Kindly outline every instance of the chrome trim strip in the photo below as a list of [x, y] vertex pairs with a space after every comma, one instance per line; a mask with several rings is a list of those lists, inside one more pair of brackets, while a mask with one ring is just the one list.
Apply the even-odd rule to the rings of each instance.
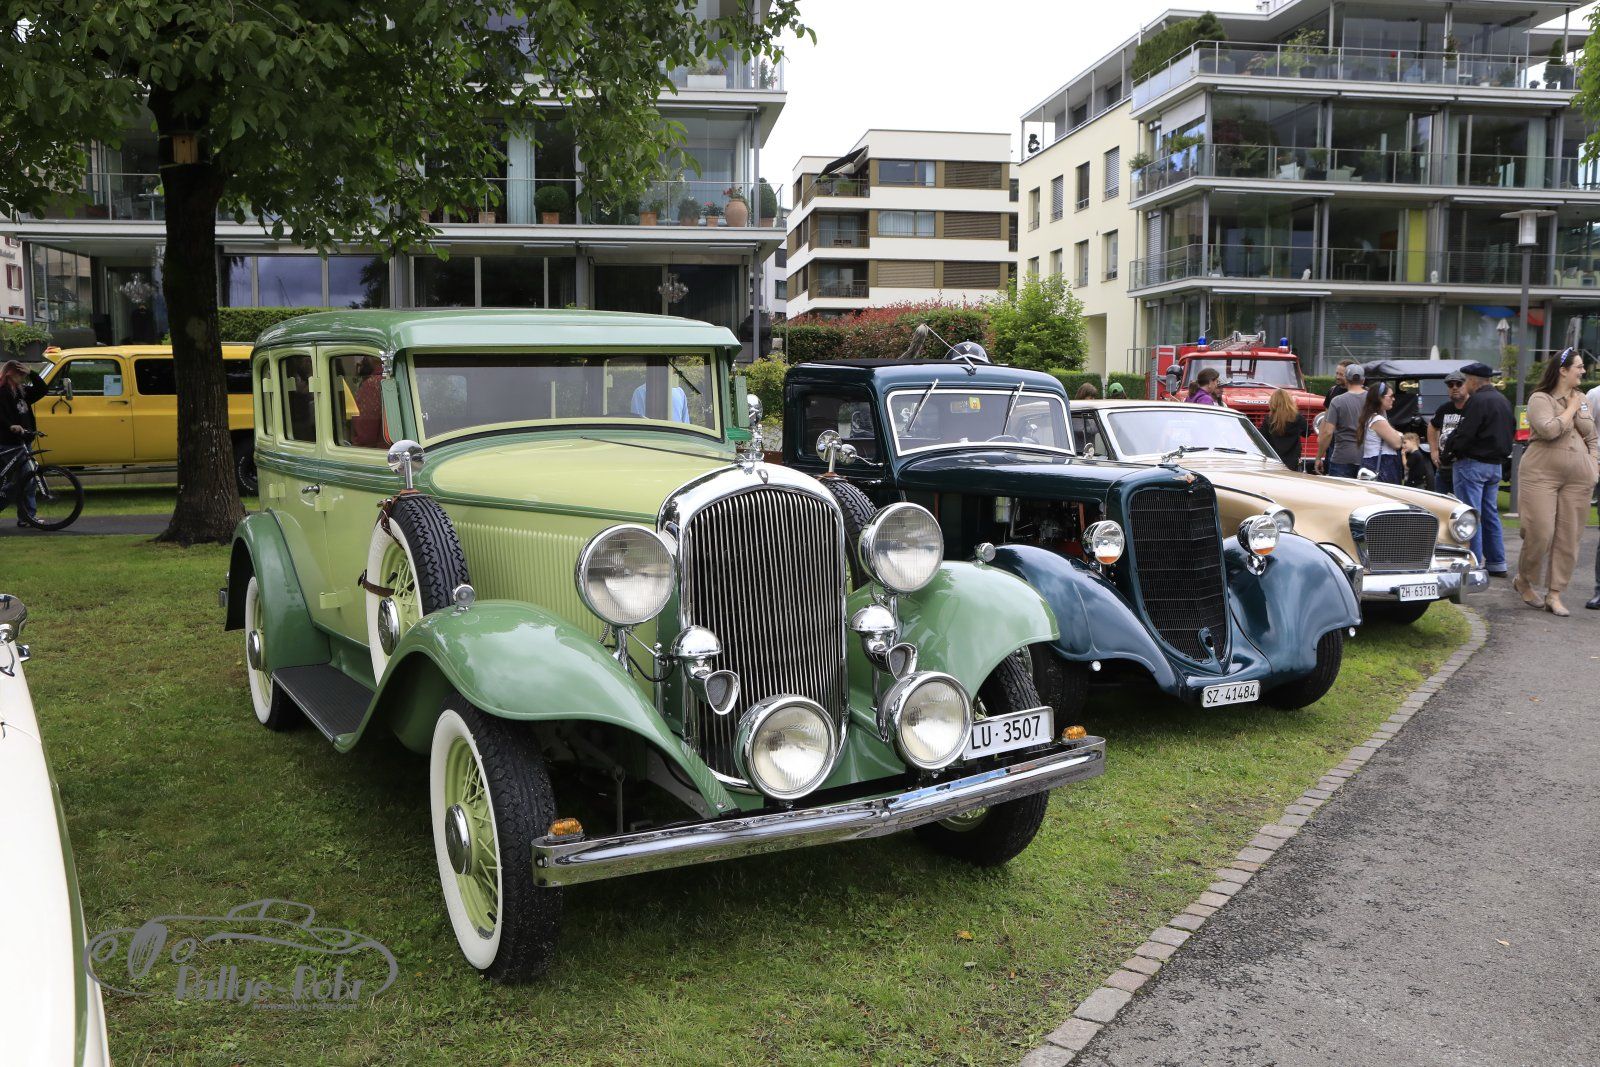
[[1401, 574], [1364, 574], [1359, 592], [1361, 600], [1365, 602], [1399, 602], [1399, 587], [1437, 581], [1439, 589], [1439, 600], [1448, 599], [1458, 602], [1463, 594], [1480, 592], [1489, 586], [1488, 571], [1475, 565], [1461, 566], [1461, 560], [1447, 561], [1436, 557], [1430, 571]]
[[533, 842], [532, 875], [540, 886], [567, 885], [806, 846], [883, 836], [988, 806], [1095, 777], [1104, 772], [1104, 738], [1090, 737], [1065, 750], [973, 775], [932, 784], [887, 797], [574, 842], [546, 836]]

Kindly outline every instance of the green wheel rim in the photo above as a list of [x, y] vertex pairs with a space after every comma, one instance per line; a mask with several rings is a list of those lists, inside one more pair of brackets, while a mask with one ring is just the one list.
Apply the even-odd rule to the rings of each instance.
[[399, 543], [391, 541], [384, 551], [382, 558], [382, 584], [393, 591], [390, 598], [395, 606], [397, 626], [397, 637], [421, 620], [423, 616], [415, 575], [412, 569], [409, 555]]
[[498, 851], [488, 793], [484, 786], [481, 769], [470, 745], [461, 737], [452, 741], [445, 765], [445, 808], [458, 804], [467, 815], [471, 830], [472, 852], [469, 868], [466, 874], [454, 873], [467, 915], [481, 936], [490, 938], [496, 929], [500, 907]]
[[[264, 614], [261, 609], [259, 587], [250, 605], [250, 614], [246, 621], [246, 635], [255, 630], [263, 655], [266, 645], [266, 635], [264, 625]], [[248, 657], [246, 663], [249, 684], [258, 697], [263, 708], [270, 698], [271, 679], [266, 670], [249, 667]]]

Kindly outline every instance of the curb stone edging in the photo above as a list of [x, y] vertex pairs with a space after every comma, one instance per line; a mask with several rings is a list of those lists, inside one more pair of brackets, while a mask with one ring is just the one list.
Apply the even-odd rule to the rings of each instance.
[[1136, 993], [1207, 920], [1230, 901], [1275, 854], [1280, 847], [1288, 843], [1326, 801], [1367, 763], [1487, 641], [1487, 628], [1482, 616], [1471, 608], [1461, 608], [1470, 630], [1467, 640], [1431, 676], [1422, 682], [1370, 736], [1353, 747], [1345, 758], [1287, 806], [1280, 819], [1262, 826], [1229, 865], [1214, 872], [1215, 881], [1176, 917], [1154, 931], [1135, 953], [1074, 1009], [1071, 1017], [1046, 1037], [1045, 1042], [1024, 1056], [1019, 1067], [1065, 1067], [1133, 998]]

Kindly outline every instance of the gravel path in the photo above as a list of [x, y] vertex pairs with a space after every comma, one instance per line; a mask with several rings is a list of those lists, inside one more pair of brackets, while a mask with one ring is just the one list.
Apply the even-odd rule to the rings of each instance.
[[1600, 613], [1581, 608], [1591, 594], [1596, 530], [1587, 531], [1577, 578], [1564, 599], [1574, 616], [1564, 620], [1526, 608], [1503, 580], [1470, 602], [1490, 621], [1489, 642], [1239, 894], [1195, 935], [1076, 1060], [1076, 1064], [1404, 1065], [1600, 1064], [1600, 729]]

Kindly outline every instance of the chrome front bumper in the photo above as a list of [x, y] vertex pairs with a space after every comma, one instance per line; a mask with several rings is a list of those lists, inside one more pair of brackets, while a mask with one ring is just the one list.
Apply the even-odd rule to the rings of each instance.
[[1364, 602], [1400, 602], [1400, 587], [1433, 582], [1437, 583], [1439, 592], [1437, 599], [1448, 599], [1459, 603], [1463, 594], [1480, 592], [1489, 586], [1488, 572], [1469, 555], [1464, 559], [1435, 557], [1432, 568], [1427, 571], [1397, 574], [1364, 574], [1359, 595]]
[[534, 881], [541, 886], [566, 885], [821, 844], [882, 836], [1094, 777], [1104, 772], [1104, 739], [1089, 737], [1063, 750], [1005, 767], [937, 783], [882, 798], [594, 839], [566, 840], [549, 836], [534, 841], [532, 852]]

